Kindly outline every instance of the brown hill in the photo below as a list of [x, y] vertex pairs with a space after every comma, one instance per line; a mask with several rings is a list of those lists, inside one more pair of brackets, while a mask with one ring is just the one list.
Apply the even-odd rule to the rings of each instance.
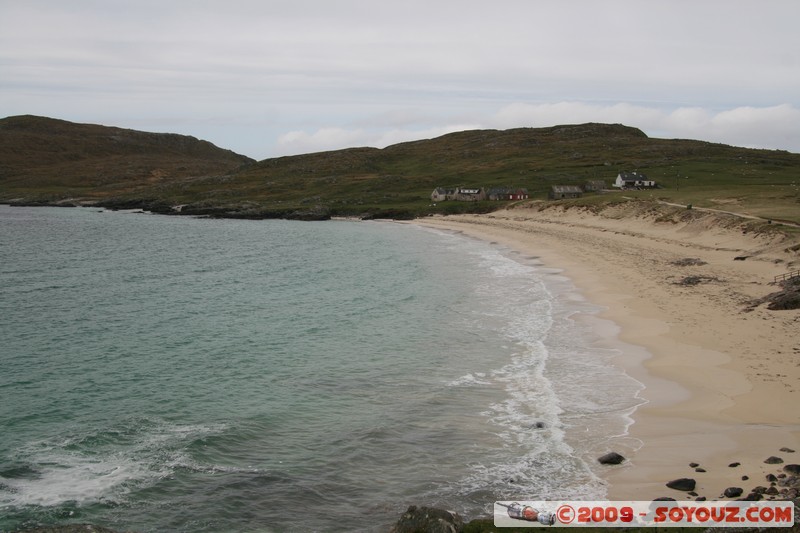
[[4, 118], [0, 123], [0, 200], [53, 203], [75, 197], [88, 201], [126, 195], [141, 191], [151, 195], [160, 184], [228, 173], [254, 160], [193, 137], [175, 134], [151, 133], [92, 124], [79, 124], [49, 118], [26, 115]]

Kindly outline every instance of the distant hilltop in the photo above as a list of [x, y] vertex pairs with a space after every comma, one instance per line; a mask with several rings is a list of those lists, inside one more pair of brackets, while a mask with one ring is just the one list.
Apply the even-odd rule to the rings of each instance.
[[[739, 191], [739, 185], [764, 186], [792, 179], [800, 168], [800, 155], [779, 151], [745, 149], [700, 141], [650, 138], [639, 129], [619, 124], [585, 124], [503, 130], [477, 130], [458, 132], [431, 139], [400, 143], [382, 149], [365, 147], [267, 159], [258, 162], [194, 137], [163, 133], [152, 133], [31, 116], [16, 116], [0, 120], [0, 202], [21, 205], [95, 205], [113, 208], [139, 208], [164, 213], [226, 217], [326, 219], [335, 216], [409, 218], [435, 213], [482, 212], [501, 208], [506, 202], [432, 203], [430, 193], [440, 186], [481, 187], [489, 189], [525, 189], [532, 201], [546, 199], [555, 186], [575, 186], [598, 180], [612, 182], [621, 172], [641, 171], [668, 188], [681, 188], [677, 178], [691, 178], [691, 185]], [[720, 183], [720, 176], [736, 177], [736, 182]]]

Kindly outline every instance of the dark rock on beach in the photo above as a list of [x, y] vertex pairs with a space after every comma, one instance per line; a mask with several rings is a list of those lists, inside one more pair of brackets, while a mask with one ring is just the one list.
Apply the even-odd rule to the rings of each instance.
[[440, 509], [425, 507], [410, 506], [400, 519], [391, 529], [389, 533], [415, 533], [419, 532], [434, 533], [457, 533], [463, 529], [464, 523], [461, 517], [456, 513]]
[[[728, 487], [722, 495], [709, 496], [695, 493], [696, 481], [689, 478], [676, 479], [666, 484], [671, 489], [683, 491], [685, 495], [679, 499], [689, 498], [699, 502], [722, 498], [743, 501], [758, 501], [763, 499], [776, 500], [794, 500], [797, 506], [800, 502], [800, 464], [783, 465], [782, 472], [778, 474], [767, 474], [765, 479], [772, 484], [768, 487], [760, 485], [750, 488]], [[465, 523], [457, 514], [439, 509], [411, 506], [391, 530], [392, 533], [429, 532], [464, 533], [480, 533], [496, 531], [491, 517], [475, 518]], [[652, 501], [677, 501], [677, 498], [667, 497], [652, 498]], [[796, 523], [794, 528], [786, 529], [787, 532], [800, 533]], [[59, 530], [52, 533], [79, 533], [79, 531], [63, 531]], [[728, 466], [733, 467], [742, 466], [737, 462]], [[702, 470], [697, 462], [693, 467]], [[100, 533], [114, 533], [101, 530], [96, 530]], [[780, 533], [782, 530], [765, 530]]]
[[625, 457], [615, 452], [610, 452], [598, 458], [598, 460], [601, 464], [616, 465], [621, 463], [625, 461]]
[[678, 266], [700, 266], [708, 264], [699, 258], [684, 258], [672, 262], [673, 265]]
[[798, 475], [800, 475], [800, 464], [788, 464], [783, 467], [783, 471], [789, 474]]
[[689, 478], [681, 478], [670, 481], [666, 485], [666, 486], [675, 490], [686, 491], [694, 491], [696, 484], [696, 480]]
[[726, 488], [723, 494], [725, 498], [734, 498], [739, 497], [743, 493], [743, 489], [739, 487], [729, 487], [727, 488]]
[[769, 464], [779, 464], [784, 462], [782, 458], [775, 456], [771, 456], [765, 460], [764, 463]]

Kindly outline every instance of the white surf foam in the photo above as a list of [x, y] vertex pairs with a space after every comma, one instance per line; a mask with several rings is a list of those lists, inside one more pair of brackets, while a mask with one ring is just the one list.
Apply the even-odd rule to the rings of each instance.
[[492, 383], [487, 378], [485, 373], [469, 373], [467, 374], [447, 383], [446, 386], [451, 387], [482, 385], [489, 385]]
[[[17, 478], [0, 478], [0, 507], [36, 505], [46, 507], [72, 503], [81, 504], [100, 501], [121, 502], [133, 488], [146, 486], [172, 474], [181, 461], [185, 446], [195, 439], [217, 433], [223, 429], [225, 425], [174, 425], [146, 420], [135, 420], [122, 424], [123, 429], [115, 428], [105, 431], [59, 437], [31, 443], [17, 451], [15, 460], [30, 467], [30, 474]], [[117, 435], [121, 433], [133, 433], [130, 439], [97, 445], [98, 436]]]
[[140, 480], [151, 475], [142, 465], [133, 460], [120, 457], [94, 458], [63, 454], [39, 457], [35, 478], [15, 479], [0, 478], [0, 483], [6, 487], [0, 494], [0, 506], [25, 506], [29, 505], [54, 506], [70, 502], [81, 504], [90, 501], [109, 500], [113, 501], [123, 496], [126, 491], [125, 485], [132, 480]]

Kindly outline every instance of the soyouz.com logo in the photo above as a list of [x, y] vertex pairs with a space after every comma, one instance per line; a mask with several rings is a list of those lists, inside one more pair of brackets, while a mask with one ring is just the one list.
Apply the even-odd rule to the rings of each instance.
[[729, 501], [680, 502], [672, 501], [637, 501], [621, 502], [599, 501], [499, 501], [494, 504], [494, 522], [496, 527], [546, 527], [550, 526], [571, 527], [782, 527], [791, 527], [794, 523], [794, 507], [791, 501], [769, 501], [765, 502]]

